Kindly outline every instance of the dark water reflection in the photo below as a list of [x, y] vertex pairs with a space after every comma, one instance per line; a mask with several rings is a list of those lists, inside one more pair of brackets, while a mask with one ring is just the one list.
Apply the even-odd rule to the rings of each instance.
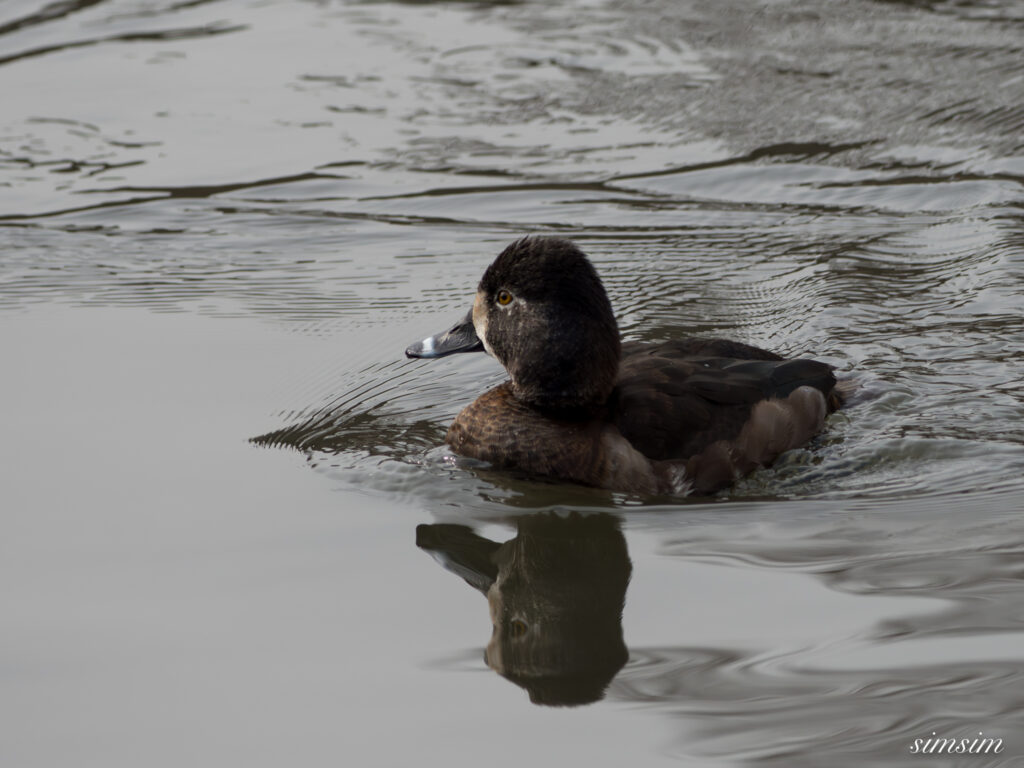
[[622, 611], [631, 570], [626, 543], [616, 518], [609, 515], [580, 516], [574, 513], [566, 517], [546, 514], [517, 517], [515, 538], [500, 544], [477, 535], [467, 526], [448, 524], [418, 525], [416, 532], [416, 545], [435, 556], [443, 565], [487, 597], [493, 629], [485, 654], [486, 664], [504, 677], [527, 690], [533, 703], [554, 706], [574, 706], [596, 702], [627, 659], [622, 630]]
[[[897, 765], [1022, 764], [1021, 638], [1024, 483], [1024, 15], [1018, 2], [350, 2], [84, 0], [0, 7], [0, 393], [7, 404], [0, 501], [3, 650], [0, 657], [4, 765], [268, 764], [343, 762], [400, 766], [443, 754], [450, 764]], [[642, 499], [507, 476], [451, 456], [442, 438], [456, 412], [504, 375], [484, 356], [424, 364], [403, 359], [404, 346], [461, 315], [487, 262], [510, 240], [530, 231], [571, 236], [595, 259], [626, 337], [653, 340], [712, 333], [833, 363], [859, 393], [815, 442], [714, 499]], [[913, 739], [979, 732], [1006, 739], [1005, 754], [965, 758], [911, 755]], [[491, 599], [497, 630], [487, 661], [539, 701], [589, 705], [537, 708], [484, 664], [485, 603], [409, 546], [416, 525], [420, 544]]]

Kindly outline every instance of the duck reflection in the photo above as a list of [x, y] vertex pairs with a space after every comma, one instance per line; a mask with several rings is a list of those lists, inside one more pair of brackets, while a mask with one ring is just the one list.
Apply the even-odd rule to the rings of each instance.
[[479, 536], [468, 526], [447, 524], [418, 525], [416, 545], [432, 554], [440, 563], [487, 597], [493, 630], [485, 652], [486, 663], [499, 674], [528, 691], [532, 703], [553, 706], [577, 706], [600, 700], [610, 682], [628, 659], [621, 620], [631, 569], [626, 543], [616, 518], [607, 514], [591, 515], [547, 513], [516, 518], [517, 536], [501, 544]]

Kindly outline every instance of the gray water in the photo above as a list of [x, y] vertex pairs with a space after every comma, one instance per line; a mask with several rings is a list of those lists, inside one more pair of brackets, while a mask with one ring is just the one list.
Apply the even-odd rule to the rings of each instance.
[[[73, 0], [46, 4], [9, 0], [0, 5], [0, 388], [4, 410], [0, 458], [0, 758], [2, 766], [636, 765], [777, 766], [1024, 766], [1024, 6], [1018, 2], [703, 1], [444, 2]], [[504, 476], [453, 458], [443, 445], [447, 423], [503, 372], [482, 354], [427, 362], [405, 360], [405, 345], [445, 327], [467, 309], [481, 271], [507, 242], [528, 232], [570, 236], [592, 256], [608, 287], [624, 337], [654, 340], [714, 334], [833, 363], [857, 393], [815, 442], [713, 499], [643, 499]], [[1002, 739], [1000, 754], [912, 754], [916, 739], [976, 737]]]

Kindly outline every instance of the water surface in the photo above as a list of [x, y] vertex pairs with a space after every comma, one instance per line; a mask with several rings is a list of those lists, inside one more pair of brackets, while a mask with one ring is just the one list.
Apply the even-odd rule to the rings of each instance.
[[[0, 392], [6, 405], [0, 498], [1, 760], [15, 766], [523, 764], [778, 766], [1024, 765], [1024, 522], [1024, 45], [1024, 9], [1015, 2], [299, 2], [85, 0], [0, 7]], [[572, 237], [602, 273], [625, 337], [652, 340], [714, 334], [832, 362], [858, 393], [818, 440], [713, 499], [645, 499], [508, 477], [456, 460], [443, 446], [445, 428], [461, 407], [504, 376], [485, 356], [408, 362], [401, 350], [465, 312], [483, 268], [507, 242], [528, 232]], [[1002, 738], [1000, 755], [912, 755], [915, 739], [976, 737]]]

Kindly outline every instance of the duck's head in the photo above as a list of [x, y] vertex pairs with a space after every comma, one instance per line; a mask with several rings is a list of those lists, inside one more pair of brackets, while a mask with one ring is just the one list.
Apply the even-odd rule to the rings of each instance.
[[598, 275], [586, 256], [571, 242], [559, 238], [531, 237], [512, 242], [490, 265], [480, 281], [472, 311], [450, 330], [411, 345], [406, 351], [408, 357], [433, 358], [457, 352], [486, 350], [503, 365], [511, 377], [513, 392], [519, 400], [539, 408], [566, 411], [597, 408], [606, 401], [616, 381], [620, 352], [619, 334], [611, 305]]

